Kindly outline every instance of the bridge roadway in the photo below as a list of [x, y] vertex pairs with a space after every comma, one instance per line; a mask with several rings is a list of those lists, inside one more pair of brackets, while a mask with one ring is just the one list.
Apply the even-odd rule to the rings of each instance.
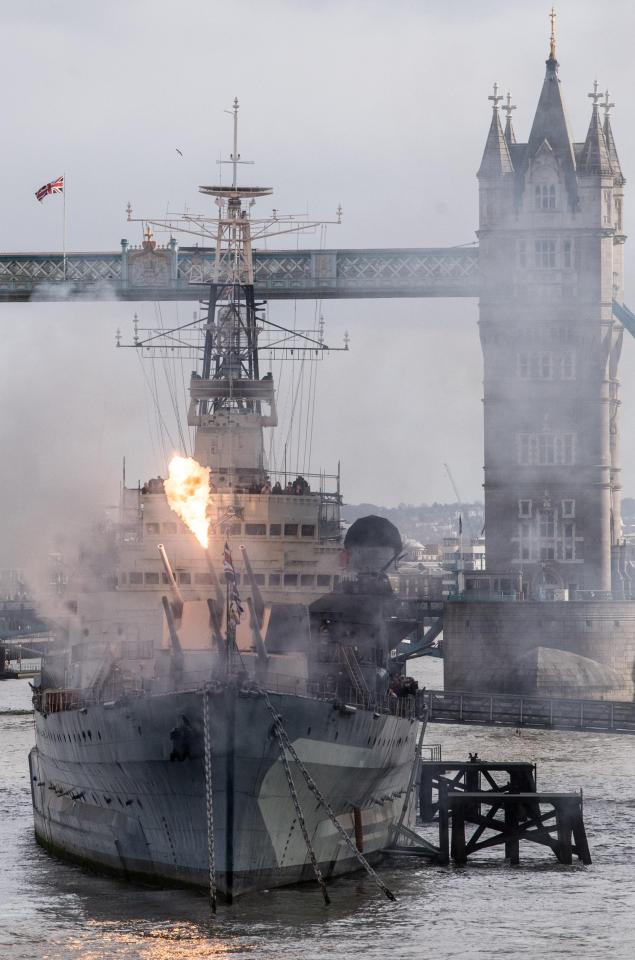
[[[467, 247], [431, 248], [299, 250], [255, 251], [254, 256], [256, 297], [264, 299], [405, 298], [434, 297], [478, 297], [479, 275], [478, 246]], [[148, 250], [131, 246], [124, 239], [118, 252], [70, 253], [64, 259], [61, 253], [0, 253], [0, 302], [55, 301], [70, 299], [149, 301], [198, 300], [206, 295], [204, 287], [211, 280], [214, 258], [214, 250], [194, 247], [178, 247], [173, 240], [165, 247]]]

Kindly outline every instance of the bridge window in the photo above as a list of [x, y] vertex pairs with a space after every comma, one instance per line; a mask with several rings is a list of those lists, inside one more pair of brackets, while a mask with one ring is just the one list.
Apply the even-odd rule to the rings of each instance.
[[616, 227], [618, 231], [622, 231], [622, 203], [621, 199], [615, 199], [615, 205]]
[[565, 517], [574, 510], [574, 501], [561, 501], [559, 510], [546, 509], [540, 510], [533, 521], [523, 520], [518, 523], [518, 535], [511, 540], [516, 543], [516, 560], [544, 561], [553, 560], [564, 562], [573, 562], [582, 558], [583, 550], [583, 538], [576, 536], [576, 526], [574, 521]]
[[525, 240], [517, 240], [517, 248], [518, 266], [521, 268], [525, 268], [527, 265], [526, 244]]
[[544, 433], [532, 434], [525, 433], [517, 435], [517, 453], [519, 466], [527, 466], [575, 465], [576, 439], [575, 434], [565, 433]]
[[212, 577], [210, 573], [195, 573], [194, 578], [195, 584], [200, 585], [212, 585]]
[[519, 500], [518, 503], [519, 513], [519, 517], [524, 518], [531, 518], [532, 514], [532, 500]]
[[182, 585], [191, 585], [191, 574], [188, 572], [179, 572], [179, 583]]
[[550, 380], [554, 379], [571, 380], [575, 379], [575, 357], [573, 353], [569, 352], [562, 354], [547, 352], [531, 353], [517, 353], [517, 374], [520, 379], [527, 380]]
[[129, 573], [129, 583], [132, 585], [138, 585], [143, 583], [143, 573], [134, 571]]
[[575, 379], [576, 372], [575, 355], [571, 353], [564, 353], [560, 359], [560, 367], [561, 379], [566, 380], [571, 380]]
[[562, 513], [562, 517], [567, 518], [571, 518], [575, 517], [575, 500], [571, 499], [563, 500], [561, 505]]
[[315, 576], [311, 574], [302, 574], [300, 577], [300, 583], [302, 587], [313, 587], [315, 584]]
[[330, 587], [330, 576], [326, 574], [317, 574], [317, 587]]
[[535, 185], [535, 209], [537, 210], [556, 209], [556, 190], [555, 185]]
[[269, 532], [271, 536], [280, 536], [282, 528], [281, 529], [281, 524], [278, 523], [274, 524], [270, 524]]
[[144, 581], [146, 585], [158, 585], [160, 581], [159, 572], [146, 572], [144, 575]]
[[301, 533], [302, 537], [315, 537], [315, 524], [301, 524]]
[[298, 580], [298, 574], [284, 574], [284, 586], [297, 586]]
[[278, 587], [281, 583], [281, 574], [269, 574], [269, 586], [273, 586]]
[[535, 266], [540, 269], [553, 269], [556, 265], [556, 246], [555, 241], [549, 240], [537, 240], [535, 243]]
[[289, 523], [284, 525], [284, 537], [297, 537], [298, 533], [298, 524]]
[[563, 243], [563, 264], [564, 268], [571, 268], [573, 264], [572, 259], [572, 244], [571, 240], [565, 240]]
[[540, 537], [543, 539], [552, 539], [555, 535], [555, 522], [554, 513], [551, 511], [542, 511], [539, 516], [539, 523]]
[[146, 532], [151, 535], [158, 535], [160, 532], [160, 524], [153, 522], [148, 522], [146, 525]]

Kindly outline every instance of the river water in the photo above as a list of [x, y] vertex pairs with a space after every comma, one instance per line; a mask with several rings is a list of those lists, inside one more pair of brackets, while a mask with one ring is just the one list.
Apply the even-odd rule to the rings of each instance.
[[[208, 960], [324, 960], [325, 955], [342, 960], [383, 960], [533, 958], [583, 958], [625, 960], [635, 958], [635, 739], [628, 736], [528, 731], [433, 725], [426, 732], [426, 743], [441, 742], [445, 758], [466, 758], [469, 749], [485, 759], [528, 759], [538, 764], [539, 789], [584, 790], [586, 824], [593, 861], [592, 867], [561, 867], [546, 848], [521, 846], [521, 865], [505, 866], [501, 848], [492, 852], [488, 859], [462, 868], [433, 866], [413, 861], [384, 863], [379, 872], [399, 898], [390, 904], [364, 875], [340, 879], [330, 885], [332, 905], [325, 907], [314, 885], [247, 896], [232, 907], [220, 906], [217, 918], [210, 923], [205, 897], [191, 892], [149, 889], [105, 878], [53, 859], [34, 843], [26, 756], [33, 741], [32, 717], [7, 714], [9, 710], [30, 707], [27, 682], [11, 680], [0, 685], [0, 960]], [[439, 683], [440, 662], [427, 663], [412, 672], [424, 671], [429, 687]]]

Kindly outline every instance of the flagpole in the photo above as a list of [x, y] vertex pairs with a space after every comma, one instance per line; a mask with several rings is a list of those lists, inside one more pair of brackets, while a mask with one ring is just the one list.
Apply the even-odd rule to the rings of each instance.
[[67, 230], [66, 209], [66, 198], [67, 184], [66, 175], [64, 172], [63, 179], [63, 190], [62, 188], [63, 196], [63, 280], [66, 281], [66, 265], [67, 261], [66, 254]]
[[227, 648], [226, 652], [227, 662], [227, 673], [229, 674], [231, 670], [231, 648], [230, 605], [230, 586], [229, 581], [226, 577], [226, 644]]

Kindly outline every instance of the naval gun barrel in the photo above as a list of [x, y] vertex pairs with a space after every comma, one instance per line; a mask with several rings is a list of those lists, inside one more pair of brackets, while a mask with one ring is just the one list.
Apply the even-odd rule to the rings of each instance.
[[175, 617], [180, 618], [183, 608], [184, 600], [177, 583], [163, 544], [159, 543], [157, 546], [173, 596], [173, 602]]
[[263, 625], [264, 611], [265, 606], [263, 598], [255, 577], [247, 551], [245, 546], [241, 544], [240, 549], [242, 553], [248, 580], [251, 588], [253, 600], [253, 611], [257, 623], [259, 627]]
[[216, 595], [216, 600], [219, 611], [222, 611], [225, 605], [225, 597], [216, 571], [214, 566], [208, 548], [205, 551], [205, 556], [209, 572], [211, 576]]

